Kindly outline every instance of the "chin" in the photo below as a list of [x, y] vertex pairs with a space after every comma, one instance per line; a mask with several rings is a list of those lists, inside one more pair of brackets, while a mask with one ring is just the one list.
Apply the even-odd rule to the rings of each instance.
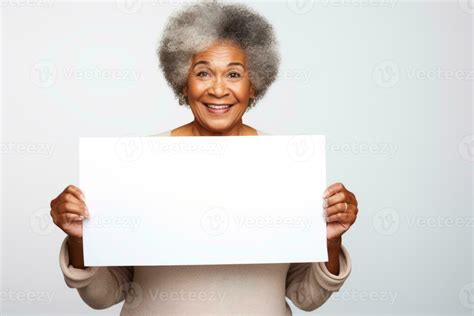
[[215, 132], [224, 132], [231, 128], [232, 126], [231, 122], [227, 120], [206, 120], [203, 125], [208, 131]]

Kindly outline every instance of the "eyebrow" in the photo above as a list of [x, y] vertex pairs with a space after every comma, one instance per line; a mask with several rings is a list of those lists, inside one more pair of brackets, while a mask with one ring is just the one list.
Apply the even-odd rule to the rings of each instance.
[[[245, 68], [243, 64], [239, 62], [230, 62], [232, 63], [228, 63], [227, 66], [242, 66], [240, 67]], [[207, 61], [203, 60], [196, 62], [193, 67], [193, 68], [200, 64], [209, 65], [211, 64]]]

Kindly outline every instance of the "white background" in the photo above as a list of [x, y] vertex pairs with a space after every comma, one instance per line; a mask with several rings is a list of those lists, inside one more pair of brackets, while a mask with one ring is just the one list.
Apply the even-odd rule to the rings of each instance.
[[[360, 211], [357, 222], [342, 239], [353, 259], [353, 272], [341, 290], [313, 314], [325, 315], [388, 314], [471, 315], [474, 307], [473, 286], [472, 169], [474, 156], [468, 147], [472, 142], [472, 19], [474, 12], [472, 2], [327, 1], [316, 3], [307, 1], [251, 4], [274, 24], [282, 56], [281, 76], [258, 106], [245, 115], [246, 123], [272, 134], [326, 134], [328, 143], [328, 183], [341, 181], [358, 196]], [[2, 0], [2, 188], [2, 277], [2, 313], [7, 315], [97, 314], [117, 315], [121, 305], [102, 311], [91, 310], [74, 291], [66, 287], [58, 263], [59, 246], [65, 234], [49, 221], [49, 202], [69, 184], [77, 184], [78, 136], [101, 136], [150, 135], [187, 123], [192, 119], [190, 111], [178, 105], [159, 70], [155, 50], [166, 19], [183, 2], [159, 1], [150, 2], [128, 1], [126, 6], [111, 2], [70, 3], [39, 1], [28, 3]], [[107, 70], [119, 70], [116, 79], [106, 77]], [[90, 78], [80, 77], [91, 70], [97, 70]], [[49, 303], [39, 298], [48, 295], [53, 298]], [[125, 76], [131, 70], [139, 79]]]

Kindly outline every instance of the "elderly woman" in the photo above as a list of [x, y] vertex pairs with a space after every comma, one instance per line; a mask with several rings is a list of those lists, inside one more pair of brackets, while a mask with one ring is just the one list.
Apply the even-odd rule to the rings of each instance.
[[[325, 192], [314, 192], [323, 195], [327, 219], [328, 262], [267, 264], [184, 266], [84, 267], [82, 247], [82, 219], [89, 216], [82, 191], [71, 184], [51, 203], [53, 222], [69, 235], [63, 241], [60, 252], [60, 265], [67, 285], [78, 290], [80, 297], [93, 309], [104, 309], [125, 300], [120, 315], [291, 315], [291, 310], [285, 298], [287, 297], [300, 309], [311, 311], [322, 305], [334, 291], [338, 291], [351, 272], [351, 261], [348, 253], [341, 241], [341, 237], [355, 221], [358, 210], [355, 196], [339, 182], [328, 187]], [[244, 6], [215, 3], [190, 5], [171, 18], [165, 30], [158, 53], [164, 74], [180, 103], [190, 107], [195, 119], [191, 122], [160, 134], [164, 136], [201, 136], [262, 135], [260, 131], [243, 123], [242, 118], [245, 112], [261, 99], [277, 75], [279, 63], [276, 40], [271, 25], [261, 16]]]

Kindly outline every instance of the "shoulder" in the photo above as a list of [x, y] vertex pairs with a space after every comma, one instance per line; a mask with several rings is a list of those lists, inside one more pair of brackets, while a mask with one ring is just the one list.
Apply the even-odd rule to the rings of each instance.
[[163, 132], [150, 135], [147, 135], [147, 137], [163, 136], [171, 136], [171, 130], [167, 130], [169, 131], [165, 131]]
[[257, 129], [256, 132], [257, 130], [257, 135], [260, 136], [268, 136], [273, 134], [270, 134], [261, 130]]
[[190, 132], [189, 130], [192, 122], [185, 124], [177, 127], [173, 129], [161, 132], [156, 134], [150, 135], [148, 136], [171, 136], [172, 132], [173, 134], [173, 136], [185, 136], [191, 133]]
[[[158, 133], [149, 135], [147, 135], [147, 137], [164, 136], [171, 136], [171, 131], [173, 130], [169, 130]], [[259, 129], [255, 129], [256, 132], [258, 136], [268, 136], [273, 134], [271, 134], [266, 132]], [[175, 130], [179, 135], [179, 130], [175, 129]]]
[[255, 128], [245, 124], [243, 124], [244, 128], [244, 134], [242, 135], [254, 135], [258, 136], [267, 135], [272, 135], [268, 133], [259, 129]]

